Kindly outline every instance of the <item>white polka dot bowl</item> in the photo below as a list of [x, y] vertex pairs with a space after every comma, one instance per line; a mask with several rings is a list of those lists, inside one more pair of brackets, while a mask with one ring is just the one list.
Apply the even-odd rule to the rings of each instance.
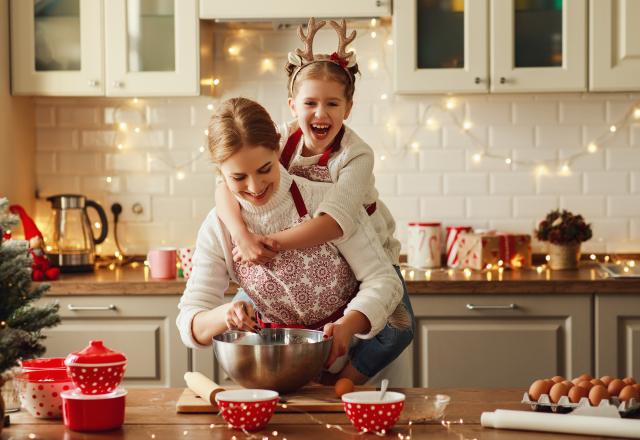
[[22, 407], [28, 411], [31, 415], [37, 418], [58, 418], [62, 417], [62, 403], [61, 392], [72, 389], [73, 385], [65, 370], [41, 370], [39, 371], [27, 371], [16, 374], [16, 384], [18, 388], [18, 392]]
[[276, 391], [257, 389], [241, 389], [239, 390], [231, 390], [218, 393], [215, 398], [222, 416], [233, 428], [249, 431], [256, 431], [262, 429], [267, 425], [273, 414], [279, 399], [279, 395]]
[[74, 384], [82, 394], [95, 395], [106, 394], [116, 390], [122, 381], [126, 366], [126, 357], [121, 353], [111, 350], [103, 345], [102, 340], [92, 340], [86, 348], [78, 352], [69, 354], [65, 360], [65, 364], [69, 375]]
[[367, 432], [386, 433], [386, 431], [393, 427], [398, 420], [403, 409], [405, 400], [405, 395], [401, 393], [389, 391], [385, 393], [383, 400], [380, 400], [380, 391], [361, 391], [344, 394], [342, 397], [346, 414], [357, 430]]

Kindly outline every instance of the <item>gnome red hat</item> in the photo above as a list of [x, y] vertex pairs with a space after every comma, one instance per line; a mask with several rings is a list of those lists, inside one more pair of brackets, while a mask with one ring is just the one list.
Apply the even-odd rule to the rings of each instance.
[[21, 221], [23, 228], [26, 241], [34, 237], [44, 238], [41, 232], [31, 217], [28, 215], [23, 207], [19, 205], [9, 205], [9, 211], [14, 214], [18, 215]]

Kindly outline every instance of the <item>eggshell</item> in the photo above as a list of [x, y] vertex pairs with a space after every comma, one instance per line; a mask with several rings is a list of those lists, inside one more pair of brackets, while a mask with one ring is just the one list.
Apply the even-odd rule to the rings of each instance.
[[594, 378], [593, 377], [587, 373], [584, 373], [578, 377], [582, 380], [586, 380], [589, 381]]
[[608, 393], [612, 396], [618, 396], [621, 390], [625, 387], [625, 383], [622, 380], [618, 379], [613, 379], [607, 388]]
[[568, 395], [569, 398], [572, 403], [577, 403], [581, 400], [580, 399], [584, 397], [588, 397], [589, 393], [589, 390], [585, 388], [579, 386], [575, 386], [569, 390]]
[[602, 376], [600, 379], [604, 385], [608, 387], [609, 384], [614, 378], [610, 376]]
[[582, 379], [581, 379], [578, 377], [575, 378], [570, 381], [575, 385], [578, 385], [581, 381], [582, 383]]
[[564, 380], [566, 381], [561, 382], [566, 385], [569, 389], [575, 386], [575, 384], [568, 380]]
[[602, 385], [596, 385], [589, 391], [589, 395], [588, 395], [591, 405], [595, 406], [599, 405], [602, 400], [606, 400], [610, 397], [608, 392], [606, 388]]
[[627, 385], [632, 385], [636, 383], [635, 379], [632, 377], [625, 377], [625, 378], [621, 380]]
[[626, 385], [619, 393], [618, 397], [620, 401], [627, 401], [633, 398], [637, 400], [640, 399], [640, 393], [632, 386], [634, 385]]
[[590, 380], [590, 383], [594, 385], [601, 385], [606, 386], [604, 382], [599, 379], [594, 379]]
[[530, 387], [528, 393], [531, 399], [532, 400], [537, 401], [542, 394], [548, 394], [554, 382], [542, 379], [540, 379], [533, 382]]
[[577, 384], [578, 387], [581, 387], [587, 390], [589, 390], [595, 385], [590, 382], [585, 380], [586, 381], [582, 381]]
[[564, 381], [566, 379], [563, 377], [558, 375], [553, 377], [550, 380], [554, 382], [555, 383], [559, 383]]
[[638, 383], [632, 385], [640, 394], [640, 384], [636, 384]]
[[346, 378], [342, 378], [337, 380], [335, 384], [335, 392], [337, 397], [341, 397], [344, 394], [352, 392], [354, 389], [354, 384], [350, 379]]
[[559, 403], [558, 402], [562, 396], [566, 396], [569, 392], [569, 388], [564, 384], [560, 382], [561, 383], [555, 383], [551, 388], [549, 392], [549, 396], [550, 396], [552, 402], [557, 403]]

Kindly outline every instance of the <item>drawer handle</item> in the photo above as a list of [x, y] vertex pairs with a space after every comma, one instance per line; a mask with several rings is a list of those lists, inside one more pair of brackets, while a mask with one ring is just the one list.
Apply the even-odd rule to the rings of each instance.
[[469, 310], [497, 310], [495, 309], [504, 310], [513, 310], [517, 308], [518, 307], [517, 305], [513, 303], [506, 305], [478, 305], [467, 303], [465, 307]]
[[73, 304], [69, 304], [68, 306], [68, 310], [71, 311], [104, 311], [117, 310], [117, 309], [116, 305], [112, 304], [111, 304], [107, 306], [74, 306]]

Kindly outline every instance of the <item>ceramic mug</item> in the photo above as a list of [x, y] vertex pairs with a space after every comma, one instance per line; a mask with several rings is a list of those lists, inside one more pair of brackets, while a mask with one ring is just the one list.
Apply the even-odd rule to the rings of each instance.
[[174, 279], [176, 276], [176, 260], [177, 256], [176, 249], [171, 247], [164, 247], [160, 248], [151, 249], [147, 255], [148, 266], [149, 264], [151, 278], [160, 279]]
[[191, 246], [178, 249], [178, 257], [180, 261], [183, 272], [184, 279], [188, 279], [191, 274], [192, 268], [192, 259], [195, 248], [195, 246]]

